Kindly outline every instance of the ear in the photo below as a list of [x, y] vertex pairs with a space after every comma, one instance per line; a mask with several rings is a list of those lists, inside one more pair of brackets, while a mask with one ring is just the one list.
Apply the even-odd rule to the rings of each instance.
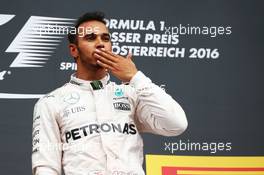
[[76, 44], [71, 44], [73, 43], [69, 44], [69, 48], [71, 56], [75, 58], [77, 58], [79, 56], [79, 52], [77, 48]]

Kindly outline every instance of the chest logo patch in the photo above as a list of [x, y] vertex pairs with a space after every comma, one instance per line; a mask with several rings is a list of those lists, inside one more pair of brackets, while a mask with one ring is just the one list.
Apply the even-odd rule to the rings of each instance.
[[122, 94], [124, 94], [122, 89], [121, 88], [117, 88], [115, 91], [115, 96], [120, 97], [124, 95]]
[[114, 102], [116, 103], [113, 103], [115, 109], [120, 110], [126, 111], [130, 111], [131, 109], [130, 104], [128, 103], [118, 102]]

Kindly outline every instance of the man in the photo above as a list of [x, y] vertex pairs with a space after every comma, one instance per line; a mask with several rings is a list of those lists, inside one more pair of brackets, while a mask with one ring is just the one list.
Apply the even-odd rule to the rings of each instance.
[[[75, 26], [78, 30], [78, 34], [69, 34], [69, 49], [77, 64], [77, 69], [76, 73], [72, 75], [70, 82], [52, 92], [39, 100], [35, 106], [34, 112], [33, 129], [33, 143], [32, 164], [33, 174], [40, 175], [61, 175], [61, 167], [67, 175], [145, 175], [142, 167], [143, 159], [143, 143], [139, 132], [150, 132], [156, 134], [167, 136], [175, 136], [180, 134], [187, 128], [187, 121], [184, 112], [178, 103], [171, 98], [166, 92], [153, 83], [142, 72], [137, 70], [130, 53], [126, 58], [112, 53], [110, 37], [104, 18], [103, 14], [96, 12], [94, 13], [88, 13], [79, 18]], [[119, 85], [109, 81], [109, 72], [126, 83]]]

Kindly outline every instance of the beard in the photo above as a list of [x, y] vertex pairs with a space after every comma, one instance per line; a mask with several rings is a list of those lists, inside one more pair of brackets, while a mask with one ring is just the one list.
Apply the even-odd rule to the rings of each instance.
[[88, 69], [97, 70], [102, 69], [104, 68], [97, 63], [97, 59], [96, 58], [92, 56], [93, 57], [88, 57], [81, 54], [80, 55], [80, 61], [82, 65]]

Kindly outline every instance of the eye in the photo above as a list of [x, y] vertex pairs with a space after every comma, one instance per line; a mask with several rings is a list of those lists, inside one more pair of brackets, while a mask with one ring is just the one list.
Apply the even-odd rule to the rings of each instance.
[[85, 35], [85, 39], [89, 41], [92, 41], [96, 39], [96, 34], [92, 33], [90, 34]]
[[103, 34], [101, 38], [103, 41], [108, 42], [110, 41], [110, 35], [108, 34]]

